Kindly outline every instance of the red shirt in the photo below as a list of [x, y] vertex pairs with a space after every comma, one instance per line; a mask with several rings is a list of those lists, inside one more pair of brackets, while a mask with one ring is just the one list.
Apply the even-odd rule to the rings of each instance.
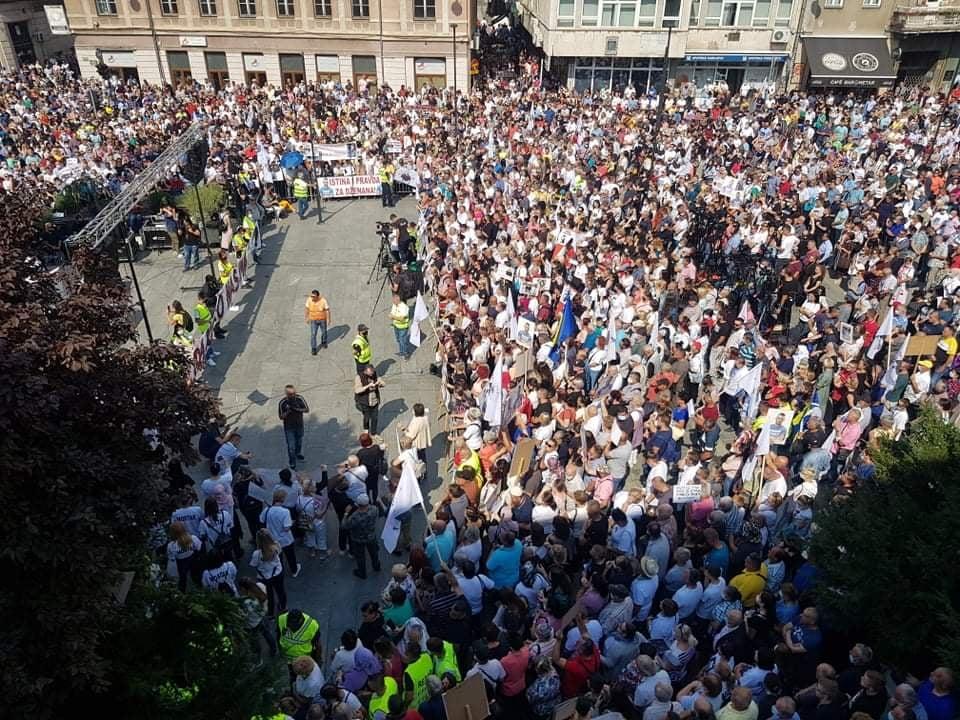
[[529, 648], [525, 646], [517, 651], [512, 651], [500, 660], [506, 674], [502, 682], [502, 692], [504, 696], [512, 697], [522, 694], [525, 689], [525, 674], [529, 661]]
[[593, 656], [583, 656], [578, 649], [576, 654], [567, 661], [563, 669], [561, 688], [563, 698], [572, 698], [581, 694], [587, 689], [589, 678], [600, 669], [600, 653], [594, 646]]

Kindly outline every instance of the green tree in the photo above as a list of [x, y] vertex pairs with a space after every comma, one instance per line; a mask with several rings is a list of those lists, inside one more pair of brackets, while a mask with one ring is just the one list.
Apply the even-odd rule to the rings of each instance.
[[[168, 518], [165, 472], [167, 458], [197, 459], [191, 439], [218, 410], [218, 401], [204, 385], [187, 383], [182, 352], [162, 342], [148, 347], [137, 343], [128, 290], [118, 272], [116, 259], [85, 249], [76, 250], [71, 266], [51, 275], [34, 258], [38, 242], [37, 221], [47, 209], [41, 196], [0, 194], [0, 374], [0, 472], [0, 504], [7, 520], [0, 525], [0, 652], [4, 658], [0, 687], [9, 716], [62, 717], [114, 695], [118, 680], [130, 670], [116, 653], [125, 630], [147, 631], [151, 606], [163, 607], [164, 598], [123, 603], [114, 593], [125, 573], [134, 572], [131, 599], [139, 597], [151, 585], [147, 541], [151, 529]], [[151, 448], [144, 431], [161, 439], [160, 449]], [[180, 669], [157, 667], [176, 678]], [[122, 717], [115, 707], [111, 717]]]
[[960, 465], [960, 429], [941, 421], [932, 411], [925, 411], [900, 442], [888, 443], [873, 452], [877, 470], [876, 481], [859, 488], [847, 501], [834, 503], [818, 513], [810, 553], [820, 572], [817, 599], [843, 627], [873, 647], [881, 659], [923, 677], [935, 664], [944, 663], [960, 668], [960, 574], [957, 570], [956, 538], [960, 536], [960, 485], [957, 481], [957, 470]]

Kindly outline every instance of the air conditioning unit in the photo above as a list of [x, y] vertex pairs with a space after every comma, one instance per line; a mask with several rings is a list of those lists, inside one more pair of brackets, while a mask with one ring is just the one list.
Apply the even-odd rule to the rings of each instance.
[[618, 51], [618, 45], [619, 37], [611, 36], [606, 38], [605, 46], [605, 50], [604, 54], [607, 56], [616, 56]]
[[789, 42], [792, 35], [791, 31], [787, 29], [776, 29], [772, 32], [771, 39], [771, 43], [780, 44]]

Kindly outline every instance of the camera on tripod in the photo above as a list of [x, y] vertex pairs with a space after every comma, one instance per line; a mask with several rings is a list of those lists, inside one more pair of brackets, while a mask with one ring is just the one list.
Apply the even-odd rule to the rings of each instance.
[[389, 236], [393, 230], [393, 226], [390, 222], [380, 221], [376, 221], [376, 232], [381, 235], [385, 236]]

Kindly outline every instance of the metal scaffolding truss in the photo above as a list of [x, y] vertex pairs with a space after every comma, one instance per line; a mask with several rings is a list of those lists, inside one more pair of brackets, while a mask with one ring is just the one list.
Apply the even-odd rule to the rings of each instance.
[[80, 231], [67, 240], [70, 246], [86, 245], [96, 250], [117, 226], [126, 221], [129, 212], [175, 170], [182, 162], [183, 157], [191, 148], [205, 137], [206, 128], [204, 123], [198, 122], [192, 125], [169, 145], [157, 158], [117, 195]]

